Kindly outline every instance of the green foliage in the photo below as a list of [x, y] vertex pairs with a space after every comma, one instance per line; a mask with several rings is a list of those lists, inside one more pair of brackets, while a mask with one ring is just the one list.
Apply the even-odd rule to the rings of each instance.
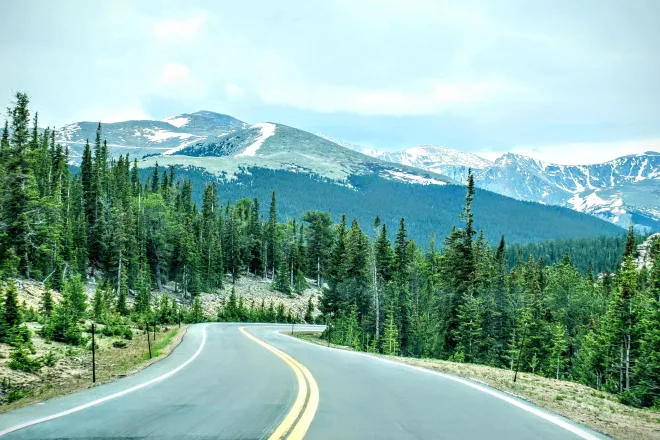
[[127, 343], [123, 340], [115, 340], [114, 342], [113, 340], [112, 346], [115, 348], [125, 348], [127, 347]]
[[10, 360], [7, 365], [12, 369], [30, 373], [39, 371], [43, 366], [41, 358], [31, 358], [28, 349], [22, 345], [19, 345], [12, 350], [10, 354]]
[[65, 342], [74, 345], [80, 345], [83, 341], [82, 332], [79, 325], [79, 321], [83, 317], [87, 307], [86, 302], [86, 298], [80, 276], [75, 276], [66, 281], [64, 287], [62, 294], [62, 301], [56, 307], [52, 316], [43, 327], [43, 335], [48, 339], [56, 341]]

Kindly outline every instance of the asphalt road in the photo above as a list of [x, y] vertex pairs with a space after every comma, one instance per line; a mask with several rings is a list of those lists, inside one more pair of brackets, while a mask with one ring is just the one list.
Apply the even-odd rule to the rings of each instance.
[[[181, 343], [170, 356], [132, 376], [70, 395], [0, 414], [0, 433], [20, 425], [32, 425], [4, 434], [3, 439], [196, 439], [269, 439], [274, 432], [288, 432], [288, 439], [439, 439], [504, 439], [508, 440], [606, 438], [531, 405], [477, 384], [357, 353], [317, 346], [279, 333], [290, 330], [290, 326], [266, 326], [243, 324], [199, 324], [191, 327]], [[242, 326], [264, 345], [240, 332]], [[58, 417], [35, 424], [30, 423], [54, 415]]]

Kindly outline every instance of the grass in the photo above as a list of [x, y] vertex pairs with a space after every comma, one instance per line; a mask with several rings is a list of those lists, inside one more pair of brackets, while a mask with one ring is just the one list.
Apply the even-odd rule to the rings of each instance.
[[[167, 349], [170, 345], [178, 333], [178, 328], [174, 328], [166, 334], [165, 337], [160, 339], [156, 338], [156, 341], [152, 343], [151, 349], [153, 358], [157, 358], [162, 355], [163, 351]], [[145, 353], [144, 357], [145, 361], [149, 359], [149, 354]]]
[[[187, 331], [187, 326], [183, 325], [180, 330], [177, 326], [157, 334], [156, 341], [152, 343], [152, 359], [149, 359], [147, 342], [145, 332], [134, 328], [135, 335], [132, 340], [124, 341], [126, 345], [120, 348], [112, 346], [117, 340], [112, 337], [103, 337], [97, 334], [96, 367], [96, 383], [92, 384], [91, 359], [91, 351], [84, 347], [73, 347], [53, 343], [47, 345], [48, 349], [58, 349], [61, 356], [53, 368], [46, 368], [31, 377], [24, 376], [12, 379], [12, 383], [18, 383], [19, 378], [26, 382], [24, 388], [15, 388], [11, 397], [12, 402], [0, 406], [0, 413], [23, 406], [68, 394], [115, 380], [134, 373], [167, 356], [178, 344]], [[13, 374], [13, 370], [0, 368], [0, 376]], [[33, 336], [33, 341], [39, 346], [44, 343], [37, 336]]]
[[[408, 358], [392, 356], [374, 355], [395, 361], [454, 375], [477, 381], [504, 392], [511, 394], [554, 412], [583, 425], [617, 439], [628, 440], [651, 439], [660, 439], [660, 413], [652, 410], [634, 408], [621, 404], [614, 395], [593, 389], [580, 384], [543, 377], [528, 373], [519, 373], [517, 382], [513, 384], [511, 371], [482, 365], [457, 363], [433, 359]], [[319, 333], [301, 333], [295, 335], [300, 338], [321, 345], [327, 345], [327, 341], [321, 339]], [[347, 347], [330, 345], [334, 348], [351, 350]]]

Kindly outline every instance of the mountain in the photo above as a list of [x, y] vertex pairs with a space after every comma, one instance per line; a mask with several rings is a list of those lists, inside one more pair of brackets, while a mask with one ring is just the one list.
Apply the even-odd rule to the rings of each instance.
[[601, 164], [581, 165], [561, 165], [548, 163], [521, 155], [508, 153], [497, 159], [492, 167], [476, 174], [476, 182], [479, 187], [522, 200], [526, 200], [569, 207], [577, 211], [595, 215], [619, 225], [626, 226], [632, 222], [642, 231], [660, 231], [660, 154], [656, 152], [646, 152], [641, 154], [624, 156]]
[[[143, 173], [155, 165], [175, 166], [180, 177], [194, 180], [201, 189], [204, 183], [215, 182], [220, 188], [224, 201], [253, 196], [267, 201], [273, 189], [277, 190], [281, 212], [287, 216], [299, 216], [307, 209], [329, 210], [337, 220], [342, 213], [354, 216], [367, 228], [378, 214], [393, 230], [401, 217], [405, 217], [416, 242], [425, 243], [433, 233], [443, 238], [457, 221], [464, 202], [465, 188], [458, 185], [469, 169], [485, 170], [491, 163], [474, 155], [436, 146], [415, 147], [398, 153], [384, 153], [347, 144], [278, 123], [266, 122], [251, 125], [230, 116], [207, 111], [172, 116], [160, 121], [146, 120], [102, 124], [102, 138], [107, 140], [112, 155], [128, 154], [138, 160]], [[621, 229], [600, 220], [566, 209], [521, 202], [486, 191], [479, 191], [475, 205], [478, 226], [486, 231], [488, 239], [495, 242], [502, 233], [510, 240], [519, 242], [621, 233]], [[98, 122], [81, 122], [65, 126], [58, 135], [59, 142], [71, 147], [73, 163], [78, 163], [86, 140], [94, 142]]]
[[660, 153], [650, 151], [640, 154], [621, 157], [605, 163], [585, 165], [562, 165], [545, 162], [519, 154], [507, 153], [492, 162], [470, 153], [439, 146], [421, 146], [395, 152], [386, 152], [344, 143], [325, 136], [330, 140], [347, 148], [388, 161], [409, 165], [446, 175], [459, 182], [464, 182], [469, 167], [475, 172], [475, 184], [479, 187], [520, 200], [567, 207], [577, 211], [597, 216], [625, 228], [632, 222], [640, 232], [660, 231]]
[[170, 155], [157, 158], [159, 163], [198, 166], [231, 179], [247, 168], [255, 167], [311, 174], [335, 181], [336, 183], [350, 186], [349, 176], [379, 173], [380, 178], [424, 185], [444, 185], [457, 182], [442, 175], [400, 164], [396, 164], [368, 156], [340, 146], [333, 142], [307, 132], [281, 124], [262, 122], [241, 130], [186, 146]]
[[[262, 122], [223, 136], [211, 137], [184, 147], [174, 153], [148, 157], [139, 162], [144, 177], [149, 176], [154, 166], [175, 166], [178, 177], [192, 180], [196, 189], [212, 181], [218, 185], [223, 201], [233, 201], [246, 197], [257, 197], [263, 202], [269, 200], [271, 191], [276, 189], [279, 213], [285, 218], [302, 215], [307, 209], [328, 210], [337, 221], [342, 213], [356, 218], [367, 232], [377, 215], [394, 231], [401, 217], [405, 217], [413, 239], [424, 245], [434, 233], [438, 238], [446, 236], [459, 221], [459, 215], [464, 203], [465, 189], [455, 180], [434, 172], [369, 156], [314, 134], [278, 123]], [[519, 201], [484, 190], [478, 190], [474, 208], [477, 227], [484, 229], [489, 240], [495, 242], [504, 233], [511, 242], [524, 242], [548, 239], [620, 234], [622, 229], [601, 220], [563, 208]], [[195, 197], [199, 201], [202, 195], [200, 191]]]
[[457, 181], [462, 182], [466, 180], [468, 169], [477, 170], [486, 169], [493, 165], [490, 161], [471, 153], [435, 145], [423, 145], [392, 152], [382, 151], [340, 141], [320, 133], [318, 135], [337, 144], [358, 152], [387, 161], [411, 166], [446, 175]]
[[[189, 114], [184, 114], [168, 118], [161, 121], [149, 120], [135, 120], [102, 124], [103, 137], [107, 142], [111, 153], [114, 157], [128, 153], [132, 157], [139, 158], [152, 154], [170, 154], [190, 144], [212, 137], [226, 134], [247, 127], [246, 123], [230, 116], [207, 111], [200, 111]], [[71, 160], [75, 163], [79, 163], [87, 139], [92, 145], [95, 139], [98, 122], [78, 122], [63, 126], [56, 134], [56, 141], [70, 148]]]

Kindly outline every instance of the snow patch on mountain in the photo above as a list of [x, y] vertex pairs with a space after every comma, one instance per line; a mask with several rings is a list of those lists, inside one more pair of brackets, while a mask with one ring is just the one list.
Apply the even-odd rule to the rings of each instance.
[[160, 143], [168, 139], [175, 138], [184, 139], [182, 140], [188, 139], [195, 136], [189, 133], [177, 133], [164, 130], [160, 129], [153, 129], [145, 128], [143, 131], [146, 138], [151, 142]]
[[179, 116], [174, 116], [163, 119], [163, 122], [166, 122], [178, 128], [180, 128], [186, 125], [190, 122], [190, 118]]
[[258, 128], [262, 131], [260, 135], [255, 142], [248, 146], [244, 151], [237, 155], [237, 157], [244, 156], [255, 156], [257, 152], [264, 142], [267, 139], [275, 134], [276, 127], [275, 124], [269, 123], [258, 123], [249, 128]]
[[444, 185], [447, 183], [436, 179], [424, 177], [417, 175], [407, 173], [393, 170], [385, 170], [385, 172], [395, 179], [398, 180], [410, 183], [425, 185], [431, 185], [429, 184], [440, 185]]

